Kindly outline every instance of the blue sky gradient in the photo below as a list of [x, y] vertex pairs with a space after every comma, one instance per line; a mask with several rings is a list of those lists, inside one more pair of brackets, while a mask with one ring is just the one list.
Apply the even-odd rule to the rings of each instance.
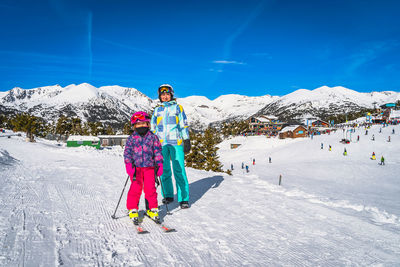
[[314, 89], [323, 85], [334, 86], [343, 86], [362, 92], [391, 90], [400, 92], [400, 19], [400, 1], [309, 0], [301, 1], [296, 0], [190, 1], [95, 1], [53, 0], [43, 1], [1, 0], [0, 5], [1, 26], [0, 31], [0, 91], [5, 91], [17, 86], [27, 88], [58, 84], [62, 86], [86, 82], [95, 86], [116, 85], [134, 87], [155, 99], [158, 84], [169, 83], [174, 86], [177, 96], [203, 95], [213, 99], [220, 95], [233, 93], [254, 96], [269, 94], [274, 95], [283, 95], [300, 88]]

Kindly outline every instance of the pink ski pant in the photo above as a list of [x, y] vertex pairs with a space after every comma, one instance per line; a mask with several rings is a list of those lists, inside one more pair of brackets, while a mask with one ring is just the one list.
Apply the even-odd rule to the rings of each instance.
[[127, 209], [129, 210], [134, 209], [138, 209], [139, 202], [142, 191], [144, 188], [145, 198], [149, 204], [150, 209], [158, 207], [157, 194], [155, 183], [155, 172], [154, 167], [136, 167], [136, 180], [133, 182], [131, 177], [131, 185], [127, 197]]

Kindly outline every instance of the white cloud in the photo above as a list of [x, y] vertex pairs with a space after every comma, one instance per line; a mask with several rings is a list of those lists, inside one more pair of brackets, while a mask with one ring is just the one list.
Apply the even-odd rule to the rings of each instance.
[[213, 63], [220, 64], [235, 64], [240, 65], [244, 65], [247, 63], [235, 61], [219, 60], [215, 60], [214, 62], [213, 60]]

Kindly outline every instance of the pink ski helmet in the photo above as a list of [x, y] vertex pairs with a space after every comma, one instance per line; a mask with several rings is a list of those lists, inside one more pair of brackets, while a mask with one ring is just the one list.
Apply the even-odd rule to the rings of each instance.
[[134, 125], [134, 124], [138, 122], [136, 121], [150, 122], [150, 117], [147, 113], [143, 111], [139, 111], [139, 112], [134, 113], [131, 118], [131, 124]]

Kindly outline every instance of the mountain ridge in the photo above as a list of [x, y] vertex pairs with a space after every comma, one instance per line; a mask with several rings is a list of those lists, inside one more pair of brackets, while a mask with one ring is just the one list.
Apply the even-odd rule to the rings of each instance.
[[[237, 94], [226, 94], [211, 100], [204, 96], [196, 95], [180, 98], [176, 101], [184, 107], [190, 125], [197, 129], [203, 129], [211, 124], [216, 124], [225, 121], [245, 119], [252, 115], [268, 114], [277, 116], [282, 120], [289, 120], [295, 118], [303, 118], [311, 116], [320, 117], [343, 113], [359, 111], [366, 108], [372, 108], [377, 105], [400, 100], [400, 92], [388, 91], [363, 93], [340, 86], [331, 87], [327, 86], [322, 86], [312, 90], [306, 89], [299, 89], [283, 96], [273, 96], [268, 94], [261, 96], [249, 96]], [[0, 113], [7, 114], [18, 112], [27, 112], [44, 118], [54, 123], [60, 115], [80, 117], [83, 121], [99, 121], [119, 128], [128, 121], [132, 113], [139, 110], [151, 112], [154, 107], [159, 104], [159, 100], [150, 98], [137, 89], [115, 85], [95, 87], [87, 83], [73, 84], [63, 87], [59, 85], [47, 86], [28, 89], [17, 87], [5, 92], [0, 92], [0, 103], [2, 107]]]

